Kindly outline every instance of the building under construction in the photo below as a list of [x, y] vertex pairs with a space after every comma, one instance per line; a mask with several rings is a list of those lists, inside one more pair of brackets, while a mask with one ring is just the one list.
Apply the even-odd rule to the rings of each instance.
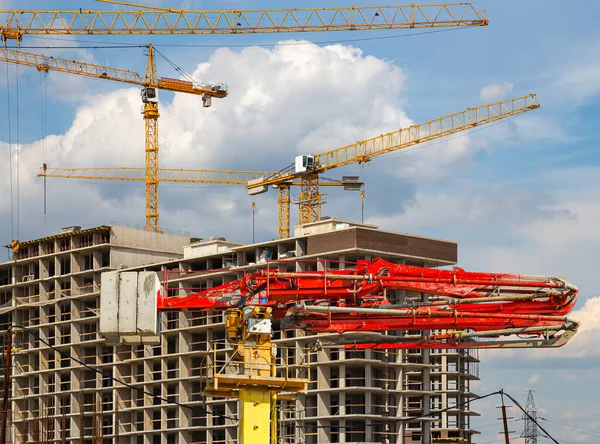
[[[378, 256], [393, 262], [422, 266], [452, 265], [458, 260], [456, 243], [379, 230], [374, 226], [329, 219], [297, 227], [292, 238], [246, 245], [219, 238], [194, 243], [190, 238], [147, 232], [113, 225], [82, 230], [73, 226], [46, 238], [23, 242], [12, 260], [0, 264], [0, 291], [3, 325], [18, 324], [28, 327], [66, 354], [62, 356], [23, 332], [15, 335], [10, 426], [11, 442], [113, 442], [126, 443], [237, 443], [237, 401], [203, 397], [201, 376], [208, 357], [216, 351], [224, 353], [225, 334], [222, 313], [207, 312], [162, 313], [160, 345], [108, 346], [99, 334], [99, 300], [100, 276], [103, 271], [125, 269], [159, 271], [166, 280], [169, 296], [181, 296], [234, 280], [276, 261], [293, 257], [303, 259], [289, 263], [299, 271], [310, 271], [312, 267], [344, 268], [345, 264]], [[473, 396], [469, 384], [479, 376], [476, 350], [347, 350], [337, 347], [314, 349], [308, 365], [309, 391], [294, 400], [280, 400], [278, 416], [279, 442], [284, 443], [470, 443], [474, 432], [470, 419], [477, 414], [462, 404]], [[299, 331], [283, 331], [276, 334], [278, 344], [293, 348], [314, 342], [314, 337]], [[395, 303], [426, 300], [428, 295], [398, 291], [388, 297]], [[384, 419], [418, 416], [453, 406], [458, 408], [410, 422], [392, 422]], [[72, 356], [101, 371], [97, 373], [71, 360]], [[132, 384], [133, 389], [114, 382], [110, 377]]]

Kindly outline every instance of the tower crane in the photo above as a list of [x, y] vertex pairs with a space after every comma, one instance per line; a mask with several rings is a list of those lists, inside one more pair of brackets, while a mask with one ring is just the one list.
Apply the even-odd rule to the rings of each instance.
[[[267, 176], [274, 176], [277, 172], [267, 172], [236, 170], [204, 170], [165, 168], [158, 168], [158, 181], [165, 183], [187, 183], [225, 185], [245, 185], [249, 182]], [[116, 167], [100, 168], [49, 168], [45, 163], [38, 173], [38, 177], [65, 179], [134, 181], [144, 181], [146, 176], [143, 168]], [[287, 200], [281, 200], [281, 190], [278, 202], [278, 219], [281, 225], [288, 227], [287, 231], [289, 234], [289, 218], [291, 201], [288, 190], [292, 186], [302, 187], [302, 183], [299, 179], [280, 184], [280, 190], [285, 188]], [[359, 180], [358, 176], [344, 176], [339, 180], [328, 179], [320, 182], [320, 186], [331, 187], [341, 187], [347, 191], [360, 191], [363, 185]]]
[[[297, 156], [294, 163], [276, 174], [249, 181], [247, 185], [248, 193], [254, 195], [267, 192], [270, 185], [278, 187], [279, 201], [286, 199], [289, 201], [289, 188], [284, 184], [294, 180], [301, 180], [301, 190], [299, 200], [299, 224], [305, 224], [319, 220], [321, 212], [322, 196], [319, 191], [319, 175], [328, 170], [356, 163], [365, 163], [376, 157], [444, 137], [539, 108], [536, 94], [531, 94], [474, 107], [395, 131], [317, 154]], [[281, 216], [282, 211], [280, 206], [279, 238], [289, 237], [289, 226], [285, 224], [289, 219], [289, 214]]]
[[[102, 274], [100, 309], [100, 331], [108, 341], [116, 343], [142, 343], [157, 338], [157, 312], [203, 311], [224, 312], [226, 335], [232, 349], [224, 367], [214, 361], [205, 386], [205, 395], [240, 398], [239, 443], [265, 444], [276, 441], [269, 423], [275, 421], [270, 408], [280, 391], [300, 393], [306, 391], [308, 380], [282, 372], [277, 367], [277, 356], [272, 338], [272, 321], [280, 321], [282, 329], [298, 329], [312, 333], [329, 333], [327, 339], [347, 348], [389, 349], [546, 348], [563, 346], [577, 333], [578, 323], [566, 317], [576, 303], [578, 288], [562, 278], [513, 274], [469, 272], [462, 269], [442, 270], [391, 263], [381, 258], [362, 260], [341, 269], [289, 272], [286, 261], [268, 262], [267, 269], [247, 274], [243, 278], [182, 297], [168, 297], [168, 284], [162, 286], [156, 272], [110, 272]], [[405, 304], [392, 304], [387, 298], [388, 292], [396, 290], [432, 294], [431, 302], [413, 302]], [[393, 335], [381, 334], [388, 331], [403, 331], [407, 334]], [[347, 334], [353, 332], [355, 339], [349, 343]], [[424, 335], [414, 335], [421, 331], [430, 331]]]
[[142, 112], [145, 124], [145, 175], [144, 180], [146, 184], [146, 231], [160, 232], [159, 211], [159, 181], [158, 177], [159, 159], [158, 123], [159, 116], [158, 89], [189, 94], [198, 95], [202, 97], [204, 107], [210, 107], [212, 98], [223, 98], [227, 96], [227, 86], [223, 84], [197, 84], [191, 81], [167, 78], [158, 78], [156, 70], [155, 51], [151, 43], [148, 47], [148, 58], [145, 76], [133, 71], [78, 61], [70, 60], [6, 48], [0, 48], [0, 62], [33, 67], [44, 73], [54, 71], [142, 86], [141, 96], [143, 104]]
[[[5, 44], [10, 40], [21, 41], [25, 35], [131, 35], [248, 34], [337, 31], [391, 30], [423, 28], [476, 27], [489, 25], [484, 11], [478, 11], [469, 3], [397, 6], [383, 6], [246, 10], [181, 10], [141, 5], [111, 0], [101, 0], [109, 3], [135, 8], [126, 10], [0, 10], [0, 37]], [[158, 106], [156, 98], [146, 95], [144, 109], [146, 128], [146, 167], [148, 171], [146, 193], [146, 230], [151, 231], [160, 231], [159, 219], [158, 170]], [[280, 220], [286, 220], [289, 228], [289, 212], [282, 212], [281, 208], [290, 204], [289, 187], [282, 186], [279, 197]], [[153, 47], [149, 47], [146, 79], [156, 81], [156, 70]], [[289, 236], [289, 229], [282, 229], [280, 224], [280, 236]]]
[[[318, 220], [323, 197], [319, 192], [319, 186], [341, 186], [348, 190], [358, 190], [363, 185], [354, 177], [344, 178], [340, 181], [319, 181], [319, 176], [323, 171], [355, 163], [364, 163], [375, 157], [443, 137], [527, 112], [539, 108], [536, 94], [532, 94], [469, 108], [464, 110], [376, 137], [314, 155], [297, 156], [295, 164], [280, 172], [263, 172], [222, 170], [158, 169], [158, 180], [162, 182], [218, 184], [246, 184], [250, 195], [265, 193], [269, 186], [276, 186], [278, 191], [278, 233], [280, 239], [290, 237], [290, 186], [300, 186], [302, 191], [299, 200], [299, 223], [302, 224]], [[37, 176], [70, 179], [143, 181], [143, 170], [139, 168], [116, 167], [112, 168], [56, 168], [48, 169], [45, 165]]]
[[[41, 72], [55, 71], [143, 86], [142, 97], [144, 104], [143, 112], [146, 125], [146, 168], [62, 168], [50, 169], [44, 164], [38, 176], [75, 179], [102, 180], [129, 180], [146, 182], [146, 230], [151, 231], [159, 231], [159, 200], [158, 187], [160, 182], [219, 184], [231, 185], [236, 184], [245, 185], [248, 181], [263, 176], [277, 174], [273, 172], [261, 172], [226, 170], [202, 170], [162, 169], [158, 167], [158, 105], [156, 89], [197, 95], [201, 95], [205, 107], [210, 106], [212, 97], [222, 98], [227, 96], [227, 87], [222, 84], [198, 84], [188, 81], [166, 78], [157, 78], [154, 82], [134, 71], [31, 53], [19, 50], [0, 48], [0, 62], [34, 67]], [[341, 186], [348, 190], [360, 189], [361, 183], [357, 180], [348, 180], [323, 182], [323, 186]], [[150, 44], [148, 66], [155, 71], [154, 50]], [[297, 181], [288, 185], [300, 186], [301, 182]]]

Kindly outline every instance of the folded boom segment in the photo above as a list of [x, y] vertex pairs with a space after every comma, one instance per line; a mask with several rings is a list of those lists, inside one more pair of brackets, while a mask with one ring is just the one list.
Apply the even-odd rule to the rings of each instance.
[[[274, 320], [280, 320], [283, 328], [290, 329], [294, 328], [316, 333], [337, 333], [360, 332], [371, 333], [367, 339], [348, 342], [347, 347], [368, 348], [490, 348], [513, 347], [558, 347], [567, 342], [576, 332], [578, 324], [566, 317], [575, 305], [578, 291], [574, 285], [561, 278], [512, 274], [468, 272], [460, 268], [443, 270], [396, 264], [378, 258], [371, 261], [359, 260], [354, 268], [304, 272], [287, 272], [269, 269], [249, 274], [242, 279], [181, 298], [159, 298], [158, 307], [161, 311], [242, 309], [249, 306], [270, 307]], [[429, 302], [403, 304], [392, 304], [387, 296], [388, 292], [397, 290], [430, 294]], [[372, 332], [382, 332], [403, 331], [401, 335], [383, 335], [373, 337]]]

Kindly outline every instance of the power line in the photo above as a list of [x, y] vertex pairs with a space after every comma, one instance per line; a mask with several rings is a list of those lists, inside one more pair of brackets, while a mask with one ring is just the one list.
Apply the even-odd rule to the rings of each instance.
[[457, 409], [463, 406], [468, 405], [472, 402], [478, 401], [489, 397], [503, 393], [501, 390], [472, 398], [464, 402], [425, 414], [417, 416], [411, 417], [394, 418], [384, 422], [375, 422], [367, 424], [348, 426], [318, 426], [315, 428], [322, 428], [342, 430], [351, 430], [360, 429], [368, 427], [374, 427], [380, 425], [409, 422], [432, 417], [444, 412]]
[[525, 408], [526, 412], [523, 413], [522, 418], [524, 422], [524, 429], [520, 436], [525, 439], [525, 444], [538, 444], [538, 439], [539, 433], [537, 427], [537, 411], [533, 394], [533, 390], [529, 390]]
[[578, 431], [595, 436], [596, 437], [600, 437], [600, 431], [594, 431], [592, 430], [579, 427], [568, 424], [564, 424], [553, 420], [548, 419], [544, 419], [544, 420], [557, 426], [572, 429]]
[[[496, 422], [493, 423], [489, 423], [481, 426], [473, 426], [473, 428], [477, 430], [489, 427], [496, 426], [499, 424]], [[516, 420], [512, 419], [514, 420], [510, 420], [507, 422], [516, 422]]]
[[[63, 357], [67, 358], [96, 373], [101, 375], [104, 379], [109, 379], [120, 384], [168, 404], [174, 404], [182, 408], [193, 410], [198, 410], [206, 414], [209, 414], [217, 417], [234, 421], [238, 421], [238, 418], [213, 412], [205, 408], [186, 405], [163, 397], [147, 391], [142, 388], [133, 385], [111, 375], [106, 374], [105, 372], [92, 366], [66, 352], [65, 352], [50, 344], [47, 340], [43, 339], [40, 335], [31, 329], [18, 324], [14, 324], [4, 331], [3, 338], [3, 345], [1, 353], [3, 363], [5, 359], [6, 343], [7, 334], [11, 334], [11, 330], [16, 329], [20, 329], [30, 334], [45, 345], [59, 354]], [[5, 390], [4, 397], [9, 396]]]
[[517, 400], [508, 394], [509, 393], [504, 392], [505, 395], [514, 402], [517, 406], [529, 419], [533, 421], [534, 424], [543, 432], [544, 432], [546, 436], [556, 444], [560, 444], [557, 440], [552, 437], [539, 423], [536, 418], [534, 418], [519, 404]]

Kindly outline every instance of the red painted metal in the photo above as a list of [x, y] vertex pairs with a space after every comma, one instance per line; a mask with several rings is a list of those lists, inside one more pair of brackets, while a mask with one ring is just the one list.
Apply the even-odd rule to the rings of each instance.
[[[541, 337], [557, 339], [561, 331], [576, 332], [577, 324], [565, 317], [575, 305], [578, 291], [576, 287], [562, 279], [552, 277], [474, 272], [468, 272], [460, 268], [445, 270], [395, 264], [379, 258], [370, 261], [360, 261], [351, 269], [304, 272], [288, 272], [270, 269], [248, 274], [242, 279], [181, 298], [159, 298], [159, 311], [181, 311], [224, 310], [228, 308], [259, 305], [272, 307], [274, 319], [282, 319], [285, 328], [298, 328], [313, 332], [353, 332], [456, 330], [473, 331], [483, 333], [491, 331], [511, 331], [528, 328], [528, 337]], [[461, 334], [429, 336], [425, 344], [422, 340], [386, 344], [393, 348], [408, 348], [417, 345], [421, 348], [446, 348], [444, 344], [473, 343], [461, 340]], [[393, 290], [426, 293], [435, 297], [431, 302], [400, 306], [390, 305], [385, 293]], [[369, 343], [353, 345], [359, 348], [377, 347], [382, 344]], [[322, 307], [330, 307], [325, 313]]]

